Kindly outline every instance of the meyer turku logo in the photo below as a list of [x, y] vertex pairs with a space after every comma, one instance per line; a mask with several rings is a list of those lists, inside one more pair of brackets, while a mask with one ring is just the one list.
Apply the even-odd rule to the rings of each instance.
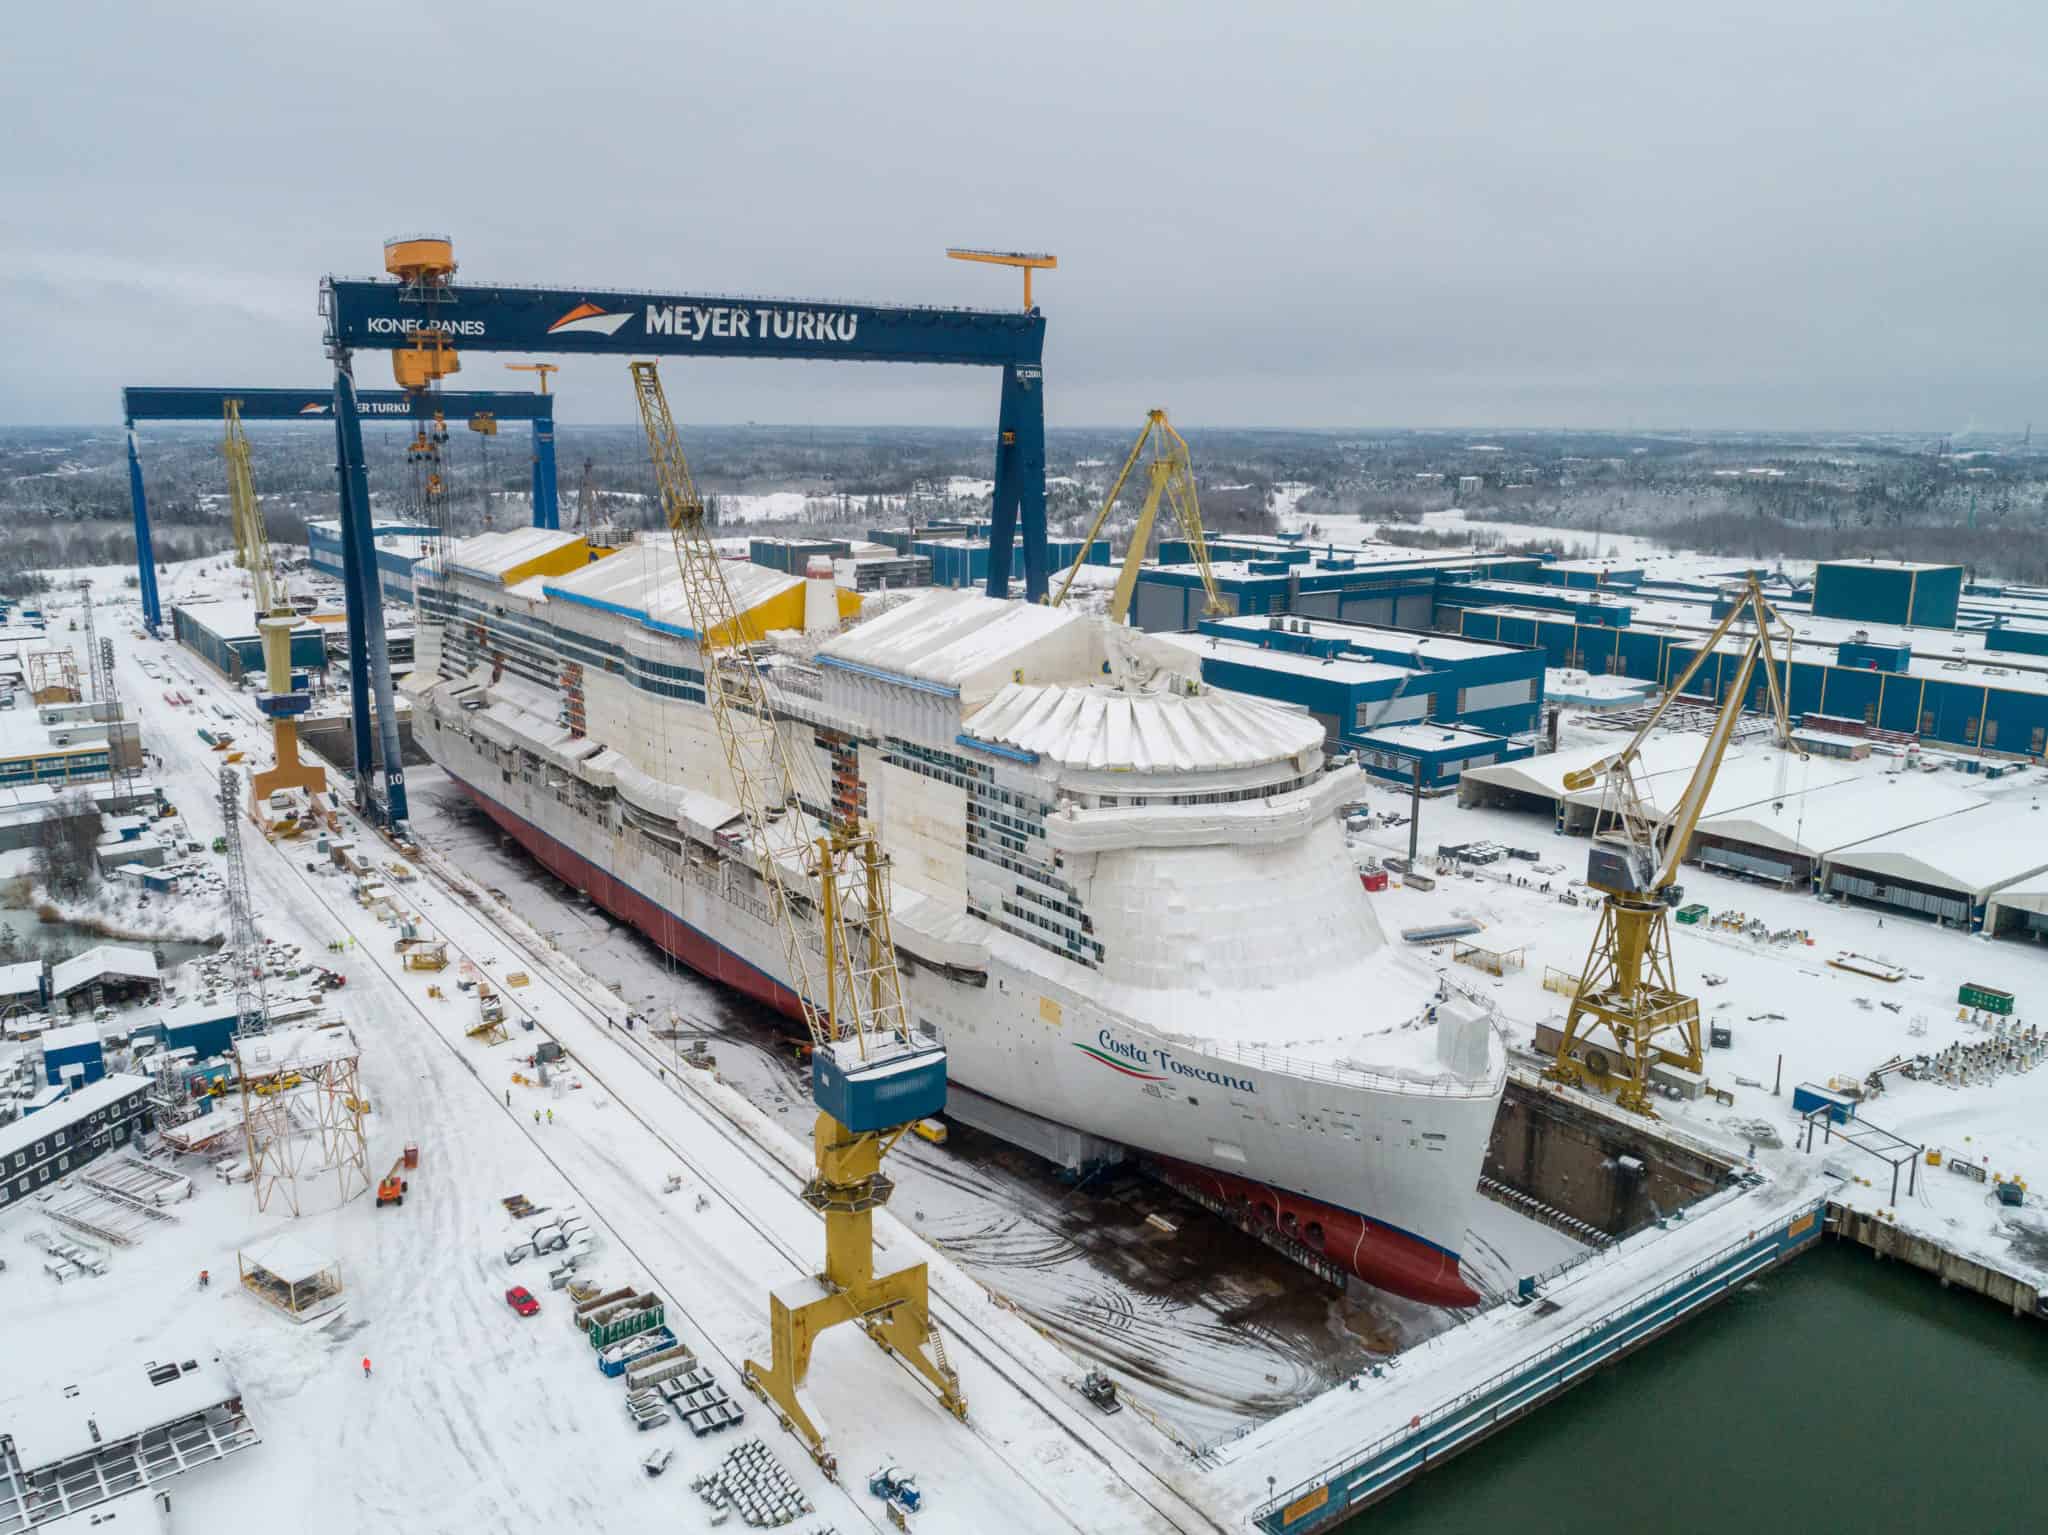
[[324, 414], [332, 407], [325, 403], [313, 402], [302, 406], [299, 415], [315, 415]]
[[1147, 1082], [1166, 1081], [1169, 1074], [1198, 1080], [1249, 1094], [1257, 1092], [1254, 1082], [1181, 1061], [1164, 1048], [1140, 1046], [1117, 1038], [1107, 1029], [1102, 1029], [1094, 1044], [1074, 1040], [1073, 1045], [1091, 1059], [1123, 1075]]
[[594, 303], [584, 302], [573, 307], [549, 327], [547, 334], [596, 334], [609, 337], [615, 334], [632, 316], [625, 313], [609, 313]]

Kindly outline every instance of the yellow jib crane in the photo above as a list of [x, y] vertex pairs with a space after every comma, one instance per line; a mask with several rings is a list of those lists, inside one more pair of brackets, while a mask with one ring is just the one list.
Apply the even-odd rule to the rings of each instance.
[[884, 1351], [898, 1355], [927, 1380], [947, 1408], [964, 1419], [967, 1405], [930, 1317], [925, 1265], [881, 1275], [874, 1273], [872, 1219], [894, 1188], [880, 1161], [913, 1123], [944, 1108], [945, 1049], [916, 1035], [909, 1023], [891, 930], [888, 862], [870, 824], [819, 824], [804, 808], [800, 788], [810, 787], [812, 805], [831, 804], [806, 763], [782, 738], [744, 614], [731, 593], [654, 363], [635, 361], [632, 374], [686, 603], [700, 648], [705, 692], [741, 811], [746, 840], [782, 930], [786, 983], [797, 995], [813, 1046], [815, 1172], [802, 1196], [825, 1220], [827, 1253], [822, 1273], [771, 1292], [771, 1363], [745, 1362], [745, 1377], [829, 1471], [835, 1464], [802, 1393], [815, 1340], [834, 1325], [855, 1320]]
[[[1570, 1084], [1617, 1075], [1617, 1105], [1655, 1118], [1648, 1092], [1648, 1072], [1660, 1061], [1697, 1074], [1703, 1065], [1698, 1003], [1678, 989], [1672, 956], [1666, 902], [1739, 720], [1757, 663], [1761, 658], [1778, 747], [1790, 748], [1787, 703], [1772, 648], [1775, 638], [1789, 660], [1792, 631], [1767, 604], [1753, 573], [1736, 601], [1625, 749], [1564, 777], [1571, 792], [1603, 784], [1602, 803], [1586, 883], [1604, 892], [1600, 921], [1570, 1008], [1555, 1061], [1545, 1075]], [[1745, 614], [1752, 620], [1735, 672], [1727, 681], [1699, 763], [1673, 807], [1659, 815], [1635, 775], [1642, 747], [1674, 702]], [[1595, 1034], [1603, 1034], [1618, 1055], [1620, 1071], [1600, 1070], [1605, 1058]]]
[[1114, 623], [1124, 622], [1162, 498], [1167, 502], [1200, 574], [1205, 593], [1204, 612], [1212, 617], [1229, 611], [1215, 584], [1208, 555], [1188, 444], [1171, 425], [1164, 409], [1154, 409], [1111, 487], [1058, 591], [1046, 599], [1050, 606], [1060, 606], [1067, 597], [1094, 541], [1098, 537], [1129, 476], [1150, 442], [1153, 452], [1147, 467], [1148, 488], [1114, 589], [1108, 615]]
[[275, 762], [269, 770], [250, 774], [250, 818], [269, 829], [260, 807], [277, 791], [299, 789], [312, 797], [328, 790], [324, 767], [300, 759], [296, 718], [310, 707], [310, 695], [293, 688], [290, 638], [299, 621], [271, 567], [267, 530], [253, 485], [250, 448], [240, 417], [240, 401], [230, 398], [224, 404], [225, 430], [224, 452], [228, 465], [229, 501], [238, 562], [249, 570], [265, 670], [265, 686], [257, 700], [259, 711], [271, 721]]

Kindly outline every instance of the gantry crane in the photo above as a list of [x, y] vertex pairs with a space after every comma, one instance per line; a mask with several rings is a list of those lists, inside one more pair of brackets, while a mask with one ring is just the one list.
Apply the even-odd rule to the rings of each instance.
[[1150, 442], [1153, 454], [1147, 466], [1148, 488], [1113, 593], [1108, 615], [1113, 623], [1124, 623], [1162, 497], [1167, 503], [1197, 565], [1205, 591], [1204, 610], [1209, 617], [1228, 612], [1211, 572], [1188, 444], [1171, 425], [1164, 409], [1154, 409], [1111, 487], [1058, 591], [1046, 600], [1055, 607], [1064, 603], [1095, 539], [1099, 536], [1129, 476]]
[[[1605, 893], [1599, 923], [1572, 1001], [1555, 1061], [1545, 1075], [1572, 1084], [1618, 1076], [1617, 1105], [1655, 1118], [1648, 1094], [1649, 1071], [1660, 1061], [1697, 1074], [1703, 1067], [1698, 1003], [1678, 989], [1667, 919], [1667, 900], [1741, 715], [1757, 663], [1762, 660], [1777, 747], [1790, 748], [1789, 717], [1773, 640], [1790, 653], [1791, 629], [1767, 604], [1753, 573], [1738, 598], [1624, 749], [1564, 777], [1570, 792], [1603, 785], [1602, 805], [1588, 864], [1587, 884]], [[1682, 793], [1661, 815], [1647, 797], [1637, 774], [1642, 748], [1673, 703], [1745, 615], [1750, 622], [1733, 675], [1720, 675], [1720, 703], [1700, 759]], [[1598, 1034], [1613, 1045], [1621, 1070], [1602, 1070]]]
[[705, 690], [755, 865], [782, 931], [786, 984], [796, 993], [813, 1047], [815, 1173], [802, 1195], [826, 1223], [824, 1271], [771, 1293], [771, 1362], [746, 1361], [745, 1377], [828, 1470], [834, 1463], [802, 1396], [814, 1342], [829, 1327], [855, 1320], [887, 1352], [899, 1355], [930, 1383], [947, 1409], [964, 1419], [967, 1405], [930, 1317], [925, 1265], [874, 1274], [872, 1218], [893, 1190], [879, 1163], [912, 1124], [943, 1108], [946, 1087], [944, 1046], [916, 1035], [906, 1010], [891, 929], [888, 863], [871, 824], [843, 821], [821, 826], [803, 806], [831, 804], [805, 758], [784, 741], [743, 613], [733, 599], [654, 362], [635, 361], [630, 365], [690, 620], [699, 640]]
[[238, 561], [248, 570], [264, 661], [264, 689], [257, 694], [258, 709], [271, 723], [274, 763], [269, 770], [250, 774], [248, 814], [258, 825], [269, 826], [260, 810], [270, 795], [282, 790], [303, 790], [310, 799], [328, 790], [324, 767], [301, 760], [296, 720], [311, 707], [310, 693], [294, 686], [291, 656], [292, 633], [300, 621], [273, 570], [267, 531], [253, 484], [250, 447], [242, 425], [239, 400], [230, 397], [224, 404], [225, 431], [224, 454], [227, 460], [230, 508]]

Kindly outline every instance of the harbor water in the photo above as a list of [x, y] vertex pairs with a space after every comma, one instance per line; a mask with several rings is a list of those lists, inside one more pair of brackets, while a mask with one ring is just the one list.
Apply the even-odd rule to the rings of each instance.
[[1850, 1245], [1830, 1241], [1347, 1523], [1345, 1530], [1385, 1535], [1490, 1535], [1509, 1530], [1601, 1535], [1776, 1530], [1998, 1532], [2048, 1529], [2048, 1502], [2031, 1472], [2048, 1392], [2048, 1327]]

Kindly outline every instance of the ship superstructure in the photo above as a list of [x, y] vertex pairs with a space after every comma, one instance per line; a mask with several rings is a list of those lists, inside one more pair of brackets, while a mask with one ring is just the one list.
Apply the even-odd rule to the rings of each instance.
[[[1434, 973], [1386, 943], [1345, 848], [1338, 811], [1363, 793], [1362, 774], [1325, 761], [1322, 726], [1308, 714], [1203, 686], [1184, 650], [1080, 613], [943, 590], [878, 602], [811, 580], [734, 561], [727, 572], [787, 742], [812, 756], [829, 802], [802, 806], [807, 816], [873, 820], [890, 855], [896, 893], [894, 929], [916, 1025], [949, 1051], [953, 1114], [1073, 1167], [1126, 1152], [1325, 1271], [1447, 1306], [1474, 1301], [1456, 1258], [1505, 1076], [1504, 1052], [1486, 1018], [1458, 1001], [1440, 1002]], [[665, 541], [613, 542], [524, 529], [464, 540], [420, 572], [415, 738], [488, 814], [549, 868], [693, 968], [795, 1015], [771, 898], [739, 842], [737, 801], [703, 701], [703, 663]]]

